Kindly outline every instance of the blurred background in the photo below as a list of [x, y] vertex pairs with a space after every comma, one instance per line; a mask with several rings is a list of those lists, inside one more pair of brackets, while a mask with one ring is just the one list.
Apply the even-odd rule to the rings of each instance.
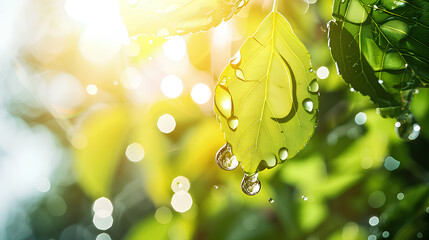
[[[296, 0], [280, 1], [279, 10], [290, 22], [295, 32], [308, 49], [320, 83], [320, 111], [319, 126], [305, 149], [294, 158], [283, 164], [259, 174], [262, 185], [261, 193], [251, 197], [241, 192], [240, 183], [244, 172], [239, 168], [232, 172], [223, 171], [215, 163], [214, 156], [225, 141], [213, 113], [212, 90], [221, 71], [272, 8], [272, 1], [252, 0], [233, 18], [206, 32], [167, 38], [144, 36], [129, 38], [116, 0], [17, 0], [0, 2], [0, 150], [0, 239], [57, 239], [61, 240], [88, 239], [104, 240], [117, 239], [308, 239], [429, 239], [429, 118], [428, 91], [422, 88], [413, 101], [412, 110], [421, 127], [421, 134], [416, 140], [405, 142], [394, 134], [395, 119], [385, 119], [378, 115], [368, 98], [352, 91], [337, 74], [327, 43], [327, 23], [331, 18], [332, 0]], [[127, 0], [130, 5], [137, 1]]]

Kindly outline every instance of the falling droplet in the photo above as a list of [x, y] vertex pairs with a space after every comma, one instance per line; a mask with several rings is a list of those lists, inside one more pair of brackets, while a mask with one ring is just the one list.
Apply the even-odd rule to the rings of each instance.
[[285, 161], [287, 159], [288, 155], [288, 150], [284, 147], [280, 149], [279, 152], [279, 156], [280, 160]]
[[315, 79], [311, 81], [308, 87], [308, 91], [312, 93], [317, 93], [319, 89], [319, 85], [316, 79]]
[[302, 198], [305, 202], [306, 201], [309, 199], [307, 197], [303, 195]]
[[245, 81], [245, 79], [243, 71], [241, 69], [237, 68], [236, 70], [235, 68], [235, 73], [236, 77], [240, 80]]
[[258, 173], [252, 174], [254, 175], [249, 175], [245, 173], [243, 179], [241, 183], [241, 188], [244, 193], [250, 196], [252, 196], [256, 194], [260, 191], [261, 187], [260, 181], [257, 179], [258, 175]]
[[313, 107], [313, 101], [310, 99], [308, 98], [304, 100], [302, 104], [303, 104], [304, 109], [309, 113], [312, 113], [314, 105]]
[[411, 113], [405, 113], [405, 114], [398, 117], [398, 121], [395, 124], [395, 131], [397, 135], [397, 136], [406, 141], [414, 140], [419, 136], [421, 128]]
[[221, 168], [229, 171], [233, 170], [237, 167], [239, 163], [235, 156], [233, 155], [230, 147], [228, 143], [219, 149], [215, 157], [217, 165]]
[[215, 105], [221, 114], [227, 118], [228, 118], [231, 116], [232, 112], [232, 99], [230, 94], [227, 90], [222, 87], [217, 86], [215, 90]]
[[219, 188], [218, 185], [214, 185], [214, 189], [218, 189]]
[[239, 122], [237, 117], [235, 116], [230, 116], [232, 117], [228, 118], [227, 122], [229, 127], [230, 127], [231, 130], [235, 131], [237, 129]]
[[273, 203], [275, 202], [273, 198], [269, 198], [268, 201], [268, 202], [272, 204]]
[[241, 54], [239, 50], [231, 59], [230, 61], [231, 67], [234, 67], [232, 68], [236, 69], [240, 66], [241, 62]]
[[224, 86], [226, 85], [228, 78], [229, 77], [224, 76], [226, 77], [224, 77], [219, 81], [219, 85]]

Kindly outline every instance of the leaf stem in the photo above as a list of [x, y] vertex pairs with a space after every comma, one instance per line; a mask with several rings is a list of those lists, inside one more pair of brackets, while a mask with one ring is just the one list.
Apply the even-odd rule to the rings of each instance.
[[278, 1], [276, 0], [274, 0], [273, 5], [273, 10], [271, 11], [276, 12], [277, 12], [278, 5]]

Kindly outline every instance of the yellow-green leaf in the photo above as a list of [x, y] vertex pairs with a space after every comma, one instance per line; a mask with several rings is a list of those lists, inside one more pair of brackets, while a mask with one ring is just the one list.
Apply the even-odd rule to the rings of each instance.
[[225, 137], [238, 161], [240, 161], [245, 172], [251, 174], [266, 168], [270, 168], [296, 155], [305, 145], [314, 131], [318, 114], [318, 84], [309, 60], [309, 53], [294, 33], [289, 23], [279, 12], [273, 11], [262, 22], [254, 36], [247, 40], [236, 55], [231, 60], [229, 65], [225, 68], [215, 89], [215, 111]]
[[126, 25], [130, 36], [142, 34], [148, 34], [160, 36], [179, 35], [207, 30], [218, 25], [224, 20], [228, 20], [235, 14], [239, 12], [241, 8], [247, 4], [248, 0], [171, 0], [143, 1], [133, 4], [128, 3], [126, 0], [120, 0], [121, 14]]

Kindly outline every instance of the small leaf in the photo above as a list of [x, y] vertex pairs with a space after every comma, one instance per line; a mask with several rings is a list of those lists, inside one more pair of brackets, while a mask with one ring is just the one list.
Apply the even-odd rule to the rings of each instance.
[[270, 168], [296, 155], [305, 145], [314, 131], [318, 114], [318, 93], [316, 88], [309, 86], [317, 84], [316, 78], [310, 64], [308, 51], [295, 35], [286, 19], [276, 11], [272, 11], [261, 24], [255, 35], [247, 40], [236, 55], [231, 60], [229, 65], [225, 68], [215, 89], [215, 111], [227, 141], [231, 146], [233, 152], [247, 174], [252, 174], [266, 168]]
[[364, 95], [369, 95], [372, 101], [378, 105], [383, 116], [398, 117], [408, 113], [408, 108], [412, 95], [413, 89], [426, 86], [429, 82], [428, 72], [429, 66], [429, 27], [428, 23], [429, 17], [427, 13], [429, 9], [429, 2], [413, 0], [407, 1], [350, 0], [334, 0], [333, 14], [334, 20], [329, 22], [329, 44], [333, 58], [336, 62], [339, 72], [350, 86]]
[[149, 1], [140, 1], [135, 4], [130, 4], [124, 0], [120, 0], [121, 10], [121, 14], [126, 25], [130, 36], [135, 36], [141, 34], [149, 34], [158, 36], [181, 35], [207, 30], [218, 25], [224, 20], [229, 20], [233, 15], [238, 13], [248, 2], [248, 0], [160, 0], [148, 2]]

